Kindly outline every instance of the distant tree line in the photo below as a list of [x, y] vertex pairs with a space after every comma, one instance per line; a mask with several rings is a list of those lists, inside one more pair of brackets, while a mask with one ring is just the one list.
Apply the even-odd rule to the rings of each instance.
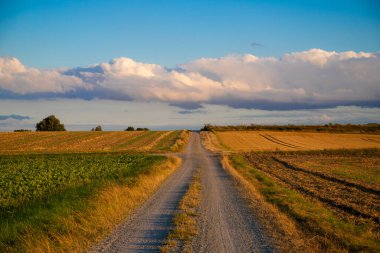
[[[36, 124], [36, 131], [66, 131], [64, 124], [62, 124], [58, 118], [53, 115], [49, 115], [51, 116], [46, 117]], [[143, 128], [139, 127], [135, 129], [133, 126], [130, 126], [125, 129], [125, 131], [149, 131], [149, 129], [147, 128]], [[23, 129], [17, 129], [13, 131], [16, 132], [30, 132], [33, 130]], [[102, 131], [102, 129], [101, 125], [99, 125], [94, 128], [91, 129], [91, 131]]]
[[295, 125], [291, 124], [287, 125], [260, 125], [256, 124], [244, 125], [232, 125], [222, 126], [207, 124], [205, 124], [201, 131], [258, 131], [262, 130], [275, 131], [286, 131], [325, 132], [350, 133], [375, 133], [380, 134], [380, 124], [376, 123], [360, 124], [334, 124], [331, 123], [323, 125]]
[[[128, 127], [123, 131], [149, 131], [149, 129], [147, 128], [141, 128], [139, 127], [135, 129], [134, 127], [130, 126]], [[91, 131], [102, 131], [102, 127], [100, 125], [96, 126], [97, 127], [91, 129]]]
[[[149, 131], [149, 129], [147, 128], [141, 128], [139, 127], [135, 129], [134, 127], [130, 126], [128, 127], [123, 131]], [[102, 127], [99, 125], [96, 127], [91, 129], [91, 131], [102, 131]]]
[[18, 129], [14, 130], [14, 132], [32, 132], [32, 130], [26, 129]]
[[149, 131], [149, 129], [147, 128], [143, 128], [139, 127], [135, 129], [133, 126], [130, 126], [126, 128], [125, 131]]

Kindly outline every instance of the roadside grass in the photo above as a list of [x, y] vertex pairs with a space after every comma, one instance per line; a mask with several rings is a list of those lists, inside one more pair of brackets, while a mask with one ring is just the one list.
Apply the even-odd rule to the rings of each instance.
[[234, 179], [237, 183], [238, 190], [245, 199], [253, 212], [255, 217], [258, 218], [266, 234], [272, 239], [271, 242], [275, 249], [280, 252], [314, 252], [315, 246], [311, 247], [313, 243], [312, 240], [306, 240], [302, 232], [297, 227], [295, 222], [282, 212], [274, 205], [268, 202], [265, 198], [259, 191], [257, 186], [258, 184], [257, 179], [248, 173], [249, 168], [247, 163], [242, 160], [238, 157], [235, 157], [234, 163], [231, 162], [231, 157], [227, 155], [222, 155], [222, 166]]
[[[278, 217], [278, 226], [284, 228], [279, 230], [286, 234], [284, 235], [291, 240], [292, 234], [296, 234], [300, 237], [296, 239], [299, 245], [304, 246], [302, 251], [317, 252], [379, 252], [380, 248], [379, 231], [370, 227], [366, 224], [360, 223], [356, 223], [351, 220], [344, 219], [339, 216], [332, 210], [325, 207], [322, 203], [309, 198], [294, 190], [286, 187], [280, 184], [273, 178], [267, 174], [257, 169], [247, 162], [244, 157], [238, 154], [231, 154], [227, 161], [231, 163], [232, 169], [240, 175], [256, 191], [264, 198], [264, 200], [274, 206], [271, 214]], [[280, 224], [288, 221], [282, 215], [284, 214], [291, 219], [291, 223], [296, 224], [296, 228], [289, 230], [286, 229], [286, 224]], [[283, 240], [284, 245], [280, 245], [280, 248], [289, 248], [289, 245]], [[302, 231], [302, 234], [296, 233], [294, 229]], [[292, 245], [298, 245], [295, 241]]]
[[212, 131], [201, 131], [200, 135], [201, 137], [202, 143], [206, 149], [212, 152], [223, 151], [229, 151], [230, 149], [220, 141], [217, 135], [217, 134]]
[[200, 169], [197, 169], [188, 189], [185, 195], [181, 201], [179, 205], [179, 213], [176, 214], [173, 220], [174, 228], [169, 234], [165, 245], [160, 248], [161, 252], [165, 253], [170, 252], [177, 252], [176, 249], [180, 248], [181, 252], [192, 252], [190, 244], [194, 236], [198, 235], [198, 230], [197, 226], [196, 217], [198, 216], [197, 212], [201, 202], [201, 188]]
[[175, 140], [174, 144], [170, 146], [170, 150], [173, 152], [178, 152], [183, 151], [186, 146], [190, 137], [190, 132], [187, 130], [182, 130], [180, 134], [176, 140]]
[[[76, 169], [70, 169], [75, 159], [67, 163], [65, 168], [59, 168], [70, 171], [74, 174], [78, 173], [78, 178], [85, 176], [83, 180], [79, 180], [74, 184], [64, 184], [56, 190], [52, 183], [50, 191], [36, 194], [32, 194], [43, 184], [26, 184], [18, 189], [22, 192], [27, 190], [32, 192], [29, 196], [30, 200], [23, 198], [16, 201], [3, 201], [0, 210], [0, 252], [82, 252], [89, 249], [92, 245], [112, 230], [114, 226], [120, 222], [151, 195], [158, 187], [180, 164], [180, 159], [172, 157], [168, 158], [160, 156], [133, 155], [123, 167], [123, 161], [120, 157], [127, 157], [131, 155], [111, 154], [82, 154], [91, 160], [81, 173]], [[98, 156], [103, 163], [103, 167], [99, 166], [99, 170], [90, 170], [95, 165], [92, 156]], [[52, 168], [48, 158], [46, 166], [37, 166], [34, 172], [37, 176], [40, 170]], [[101, 173], [92, 177], [85, 174], [86, 169], [94, 173]], [[3, 165], [9, 161], [0, 160], [1, 164], [0, 174], [3, 172]], [[120, 170], [111, 170], [113, 162]], [[102, 174], [104, 170], [110, 170], [111, 173]], [[1, 183], [10, 183], [2, 178]], [[17, 156], [12, 157], [17, 164]], [[3, 184], [0, 190], [4, 191]], [[59, 155], [48, 155], [52, 157]], [[65, 179], [61, 177], [58, 181]], [[76, 154], [76, 158], [80, 156]]]

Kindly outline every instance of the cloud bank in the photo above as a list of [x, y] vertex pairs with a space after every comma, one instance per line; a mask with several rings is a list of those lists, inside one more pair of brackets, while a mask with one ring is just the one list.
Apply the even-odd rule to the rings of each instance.
[[16, 120], [27, 120], [32, 119], [30, 118], [32, 117], [19, 115], [13, 114], [9, 115], [0, 115], [0, 121], [11, 119]]
[[202, 108], [202, 104], [213, 104], [226, 105], [236, 108], [252, 108], [268, 110], [282, 110], [328, 108], [351, 105], [373, 107], [380, 107], [380, 54], [348, 51], [340, 53], [316, 49], [286, 54], [282, 58], [260, 57], [252, 55], [234, 55], [218, 58], [203, 58], [180, 65], [172, 70], [156, 64], [141, 63], [129, 58], [116, 58], [107, 63], [96, 64], [84, 67], [44, 70], [26, 67], [17, 58], [0, 58], [0, 98], [53, 98], [57, 97], [91, 99], [96, 98], [103, 99], [137, 101], [156, 101], [163, 102], [186, 109]]

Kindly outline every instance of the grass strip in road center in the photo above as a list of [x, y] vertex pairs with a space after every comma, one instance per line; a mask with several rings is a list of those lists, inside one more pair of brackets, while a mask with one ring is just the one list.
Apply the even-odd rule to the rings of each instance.
[[189, 188], [179, 204], [179, 212], [175, 216], [173, 220], [174, 225], [174, 229], [169, 233], [168, 238], [164, 246], [160, 249], [162, 253], [173, 252], [179, 252], [177, 251], [186, 252], [192, 252], [190, 246], [191, 241], [198, 233], [197, 223], [196, 218], [198, 215], [198, 211], [201, 201], [201, 186], [200, 169], [198, 168], [195, 173], [191, 182]]

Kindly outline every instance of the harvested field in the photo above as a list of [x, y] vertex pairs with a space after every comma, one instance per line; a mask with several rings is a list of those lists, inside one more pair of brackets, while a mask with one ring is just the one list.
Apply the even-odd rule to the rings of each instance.
[[368, 189], [372, 189], [375, 191], [380, 192], [380, 154], [379, 150], [373, 149], [368, 149], [366, 150], [341, 150], [317, 151], [313, 152], [309, 151], [305, 152], [278, 152], [275, 156], [280, 163], [290, 168], [307, 168], [307, 172], [337, 181], [338, 180], [346, 184], [357, 185], [357, 188]]
[[[304, 150], [343, 149], [341, 148], [349, 149], [380, 148], [380, 135], [360, 134], [346, 134], [324, 133], [298, 132], [286, 132], [264, 131], [222, 131], [220, 132], [207, 132], [206, 135], [210, 135], [208, 138], [215, 141], [210, 142], [214, 149], [220, 150], [241, 151], [270, 151], [281, 150], [285, 151]], [[216, 138], [220, 143], [215, 143]]]
[[[332, 151], [329, 156], [322, 155], [322, 160], [317, 152], [304, 155], [295, 153], [291, 154], [281, 153], [248, 153], [243, 156], [255, 167], [275, 178], [280, 182], [288, 187], [299, 191], [304, 194], [324, 203], [342, 214], [343, 216], [353, 218], [363, 218], [378, 224], [380, 224], [380, 184], [377, 182], [380, 175], [380, 151], [373, 151], [373, 156], [363, 157], [361, 154], [357, 155], [352, 151], [346, 155], [342, 154], [335, 155]], [[331, 171], [330, 166], [321, 164], [320, 160], [326, 163], [328, 160], [337, 167], [350, 164], [348, 171], [354, 171], [354, 168], [364, 174], [369, 175], [374, 174], [377, 178], [373, 181], [371, 185], [359, 178], [353, 176], [349, 179], [341, 175], [336, 173], [336, 169]], [[315, 164], [320, 166], [310, 166], [310, 164]], [[359, 162], [366, 160], [363, 164]]]
[[38, 153], [75, 153], [82, 152], [135, 151], [148, 151], [153, 149], [161, 141], [169, 136], [173, 132], [169, 131], [128, 131], [120, 132], [28, 132], [10, 133], [0, 132], [0, 154]]
[[165, 138], [161, 138], [154, 147], [151, 151], [159, 152], [164, 151], [168, 151], [177, 152], [182, 150], [187, 142], [189, 137], [189, 131], [187, 130], [178, 130], [174, 131], [168, 132], [168, 134]]
[[355, 225], [366, 233], [371, 234], [373, 238], [379, 238], [380, 216], [380, 185], [379, 181], [380, 175], [380, 150], [365, 150], [357, 151], [353, 150], [343, 151], [335, 151], [285, 152], [245, 153], [243, 156], [255, 169], [264, 173], [284, 188], [296, 191], [313, 202], [323, 206], [328, 209], [337, 217], [341, 220]]
[[380, 185], [379, 181], [380, 173], [380, 150], [375, 149], [367, 150], [340, 150], [277, 152], [254, 152], [230, 155], [235, 168], [260, 191], [267, 201], [294, 220], [299, 227], [304, 233], [304, 241], [315, 241], [318, 245], [316, 251], [365, 252], [377, 252], [380, 248]]

